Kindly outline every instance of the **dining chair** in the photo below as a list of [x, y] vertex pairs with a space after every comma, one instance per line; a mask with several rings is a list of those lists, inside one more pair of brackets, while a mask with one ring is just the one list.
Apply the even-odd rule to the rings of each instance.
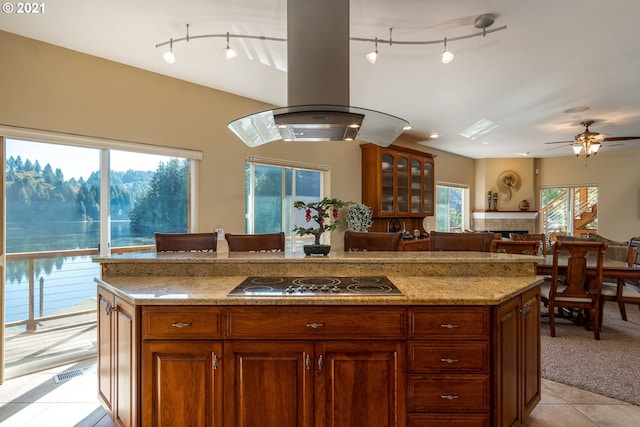
[[[617, 282], [608, 282], [605, 277], [602, 294], [604, 301], [617, 301], [621, 317], [624, 321], [628, 321], [625, 304], [635, 304], [640, 308], [640, 280], [636, 279], [618, 279]], [[640, 236], [629, 239], [627, 247], [626, 262], [627, 268], [631, 268], [640, 269]]]
[[245, 235], [226, 233], [225, 238], [228, 244], [228, 248], [229, 252], [237, 252], [241, 251], [248, 252], [283, 252], [285, 249], [285, 236], [283, 231], [278, 233], [250, 234], [245, 234]]
[[533, 240], [538, 242], [538, 254], [545, 256], [547, 255], [547, 238], [544, 233], [540, 234], [532, 234], [510, 233], [509, 238], [514, 241], [529, 241]]
[[517, 241], [509, 240], [493, 240], [492, 245], [492, 252], [502, 253], [519, 254], [534, 255], [538, 255], [539, 251], [539, 242], [532, 240], [521, 240]]
[[[585, 326], [592, 328], [596, 340], [600, 340], [600, 316], [602, 309], [601, 295], [603, 278], [603, 257], [607, 247], [607, 242], [589, 242], [557, 241], [553, 247], [553, 261], [551, 281], [541, 286], [541, 297], [548, 304], [550, 336], [556, 337], [555, 320], [555, 310], [569, 309], [572, 313], [576, 310], [585, 314]], [[595, 256], [596, 261], [594, 277], [587, 277], [587, 264], [589, 256]], [[564, 257], [568, 252], [568, 257], [566, 261], [566, 272], [561, 279], [559, 272], [559, 267], [564, 265]]]
[[207, 251], [212, 252], [216, 252], [217, 248], [217, 233], [155, 233], [156, 251], [159, 252], [182, 252], [197, 251], [202, 252]]
[[397, 251], [398, 249], [402, 233], [400, 232], [395, 233], [385, 232], [359, 232], [347, 230], [344, 234], [344, 251]]
[[495, 233], [491, 232], [474, 232], [456, 233], [431, 231], [430, 235], [430, 251], [475, 251], [490, 252], [493, 240], [495, 239]]

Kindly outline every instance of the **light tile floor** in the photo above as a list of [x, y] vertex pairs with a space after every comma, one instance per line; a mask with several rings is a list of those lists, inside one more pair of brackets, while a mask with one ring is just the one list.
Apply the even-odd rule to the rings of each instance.
[[[5, 381], [0, 387], [0, 427], [39, 427], [43, 426], [58, 427], [110, 427], [114, 426], [97, 400], [97, 385], [94, 359], [76, 363]], [[542, 399], [525, 423], [526, 427], [635, 427], [640, 425], [640, 407], [622, 402], [547, 380], [543, 380]], [[56, 384], [52, 378], [58, 373], [88, 367], [85, 374]]]

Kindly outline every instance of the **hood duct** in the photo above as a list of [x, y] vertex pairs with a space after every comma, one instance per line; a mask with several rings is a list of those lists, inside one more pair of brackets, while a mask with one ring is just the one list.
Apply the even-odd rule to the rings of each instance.
[[409, 125], [406, 120], [377, 111], [350, 106], [349, 93], [349, 0], [287, 0], [287, 63], [288, 107], [279, 108], [260, 112], [234, 120], [227, 125], [246, 145], [253, 147], [278, 140], [293, 141], [347, 141], [358, 139], [384, 146], [390, 145]]

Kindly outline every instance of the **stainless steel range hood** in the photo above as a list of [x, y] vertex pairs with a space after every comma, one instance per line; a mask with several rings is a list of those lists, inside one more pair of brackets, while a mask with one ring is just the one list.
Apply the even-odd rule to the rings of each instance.
[[288, 106], [260, 112], [234, 120], [227, 125], [246, 145], [253, 147], [278, 140], [293, 141], [347, 141], [359, 139], [383, 146], [389, 146], [409, 125], [406, 120], [374, 110], [349, 106], [349, 0], [288, 0], [287, 9]]

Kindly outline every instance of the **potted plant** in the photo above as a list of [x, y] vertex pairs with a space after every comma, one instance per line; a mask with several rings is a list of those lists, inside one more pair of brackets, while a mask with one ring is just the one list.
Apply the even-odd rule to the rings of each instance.
[[302, 201], [295, 201], [293, 206], [298, 209], [305, 209], [306, 215], [306, 222], [309, 223], [313, 220], [318, 225], [315, 227], [294, 226], [293, 230], [297, 235], [302, 236], [310, 234], [314, 236], [315, 240], [313, 245], [305, 245], [303, 248], [306, 255], [313, 255], [315, 254], [328, 255], [330, 249], [330, 245], [324, 245], [320, 244], [320, 238], [324, 232], [335, 230], [341, 221], [338, 218], [338, 209], [352, 204], [354, 202], [347, 202], [337, 199], [324, 197], [321, 201], [307, 203]]
[[366, 232], [372, 224], [372, 211], [370, 207], [366, 205], [358, 203], [353, 205], [349, 207], [347, 213], [345, 217], [349, 229], [353, 231], [362, 232]]

